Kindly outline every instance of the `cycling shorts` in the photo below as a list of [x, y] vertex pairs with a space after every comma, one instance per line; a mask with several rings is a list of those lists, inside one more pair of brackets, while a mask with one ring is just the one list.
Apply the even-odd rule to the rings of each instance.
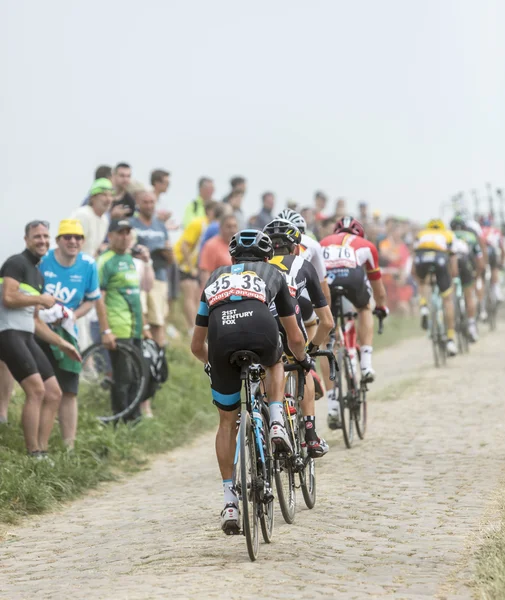
[[447, 253], [439, 251], [429, 250], [416, 250], [414, 262], [416, 274], [422, 281], [426, 278], [430, 272], [434, 272], [436, 277], [437, 284], [442, 295], [447, 295], [452, 288], [452, 279], [449, 270], [449, 257]]
[[[308, 340], [306, 328], [305, 327], [301, 309], [297, 301], [296, 300], [295, 314], [297, 323], [304, 337], [305, 343]], [[277, 324], [282, 342], [284, 352], [287, 356], [292, 357], [292, 353], [287, 343], [287, 337], [284, 329], [280, 321], [279, 317], [276, 317]]]
[[363, 267], [359, 266], [355, 268], [341, 268], [330, 271], [328, 275], [328, 283], [330, 288], [331, 298], [331, 307], [334, 317], [336, 313], [336, 304], [338, 296], [335, 288], [340, 287], [344, 288], [346, 298], [358, 309], [362, 309], [369, 305], [372, 295], [371, 287]]
[[0, 360], [4, 361], [15, 380], [20, 383], [29, 376], [39, 373], [44, 382], [55, 374], [50, 362], [35, 340], [34, 334], [26, 331], [8, 330], [0, 332]]
[[60, 368], [49, 345], [41, 340], [37, 339], [37, 343], [44, 353], [51, 365], [59, 385], [63, 393], [77, 395], [79, 386], [79, 373], [76, 373], [64, 370]]
[[467, 287], [473, 284], [475, 280], [475, 273], [473, 265], [471, 259], [468, 255], [459, 255], [458, 258], [458, 268], [460, 280], [463, 287]]
[[235, 365], [230, 364], [230, 358], [233, 353], [242, 350], [248, 350], [257, 354], [263, 367], [273, 366], [280, 360], [283, 350], [276, 320], [266, 305], [253, 299], [221, 305], [211, 311], [209, 318], [208, 335], [208, 348], [209, 362], [211, 366], [211, 383], [213, 402], [220, 410], [231, 411], [236, 410], [240, 405], [240, 392], [241, 388], [240, 369]]
[[488, 262], [491, 269], [499, 268], [498, 267], [498, 257], [497, 253], [496, 248], [490, 245], [487, 246], [488, 256]]

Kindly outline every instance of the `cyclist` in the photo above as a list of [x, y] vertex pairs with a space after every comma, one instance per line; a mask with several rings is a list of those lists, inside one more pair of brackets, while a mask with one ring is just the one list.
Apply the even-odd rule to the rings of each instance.
[[[484, 265], [488, 265], [489, 257], [488, 248], [483, 234], [483, 230], [479, 222], [469, 216], [463, 212], [457, 212], [454, 217], [462, 217], [465, 221], [466, 230], [473, 232], [477, 238], [483, 254], [483, 259]], [[476, 290], [477, 296], [479, 318], [483, 321], [487, 321], [487, 316], [484, 299], [485, 290], [484, 279], [485, 272], [483, 271], [477, 274]]]
[[[362, 224], [351, 216], [346, 216], [338, 220], [334, 228], [334, 234], [321, 239], [326, 267], [329, 273], [330, 290], [340, 287], [344, 288], [346, 297], [354, 306], [358, 313], [358, 331], [361, 353], [361, 373], [365, 382], [374, 382], [375, 372], [372, 366], [373, 338], [373, 308], [371, 303], [372, 295], [376, 305], [376, 312], [385, 318], [389, 313], [386, 303], [386, 292], [382, 281], [377, 248], [369, 241], [365, 239], [365, 232]], [[329, 367], [323, 360], [322, 365], [327, 389], [328, 409], [328, 426], [335, 430], [339, 425], [339, 406], [335, 391], [329, 377]], [[336, 304], [332, 301], [332, 313]], [[332, 300], [337, 296], [332, 293]]]
[[451, 221], [450, 225], [451, 229], [454, 233], [456, 240], [455, 250], [458, 258], [458, 269], [465, 299], [466, 310], [468, 318], [468, 333], [471, 341], [476, 342], [478, 339], [478, 335], [476, 323], [477, 307], [476, 296], [476, 272], [482, 274], [485, 268], [482, 250], [477, 237], [475, 233], [467, 229], [465, 219], [460, 216], [456, 216]]
[[[275, 219], [264, 228], [264, 233], [268, 234], [272, 242], [274, 250], [274, 256], [269, 262], [275, 266], [285, 277], [295, 305], [295, 311], [299, 326], [305, 337], [306, 333], [297, 301], [304, 290], [307, 290], [310, 300], [314, 307], [319, 323], [317, 330], [311, 343], [311, 349], [317, 349], [325, 340], [333, 325], [333, 319], [320, 285], [317, 273], [312, 265], [298, 254], [301, 240], [301, 232], [287, 220]], [[315, 425], [315, 393], [314, 380], [312, 372], [307, 374], [306, 381], [305, 394], [301, 405], [306, 428], [305, 437], [309, 454], [313, 459], [322, 456], [328, 452], [329, 448], [325, 441], [317, 436]], [[271, 311], [277, 319], [280, 330], [283, 334], [282, 326], [279, 322], [275, 304], [271, 304]], [[284, 350], [287, 355], [292, 355], [289, 349], [285, 343]]]
[[[299, 247], [301, 256], [306, 260], [313, 265], [318, 276], [323, 293], [329, 305], [330, 302], [330, 292], [326, 279], [327, 273], [320, 244], [315, 240], [306, 234], [306, 221], [300, 214], [291, 209], [287, 208], [280, 212], [277, 218], [286, 220], [293, 224], [299, 230], [302, 235]], [[311, 341], [315, 334], [317, 326], [317, 317], [313, 309], [307, 290], [304, 290], [298, 300], [307, 332], [308, 340]]]
[[432, 219], [427, 224], [426, 228], [418, 232], [414, 244], [414, 256], [413, 273], [419, 285], [421, 314], [422, 324], [423, 329], [427, 329], [429, 310], [427, 304], [429, 285], [428, 278], [430, 271], [434, 270], [438, 287], [443, 300], [444, 309], [447, 331], [447, 338], [446, 348], [449, 356], [456, 356], [457, 348], [454, 340], [455, 334], [455, 320], [453, 298], [452, 278], [458, 276], [458, 270], [457, 257], [453, 249], [454, 237], [453, 232], [447, 230], [442, 220], [438, 219]]
[[35, 340], [34, 332], [42, 340], [57, 347], [71, 359], [80, 361], [80, 356], [76, 348], [52, 331], [38, 316], [39, 308], [50, 309], [56, 304], [56, 297], [44, 292], [44, 279], [37, 266], [41, 259], [49, 249], [49, 222], [37, 220], [27, 224], [25, 228], [25, 238], [26, 248], [22, 253], [12, 256], [5, 261], [0, 270], [0, 358], [5, 364], [14, 378], [19, 383], [26, 395], [22, 417], [22, 421], [25, 443], [29, 454], [36, 459], [46, 458], [49, 438], [61, 399], [61, 391], [50, 363], [46, 356]]
[[490, 219], [483, 219], [482, 224], [482, 234], [487, 246], [489, 263], [491, 272], [491, 283], [497, 302], [504, 302], [504, 297], [499, 282], [500, 270], [503, 268], [505, 252], [504, 245], [504, 240], [501, 230], [493, 226]]
[[305, 352], [305, 340], [296, 320], [294, 306], [286, 281], [275, 267], [267, 263], [273, 256], [272, 241], [265, 233], [255, 230], [243, 230], [234, 235], [228, 247], [234, 264], [217, 268], [210, 276], [203, 289], [191, 344], [192, 353], [202, 362], [209, 365], [213, 402], [218, 407], [220, 421], [216, 437], [216, 453], [223, 481], [225, 507], [221, 514], [221, 528], [227, 533], [239, 532], [238, 500], [232, 482], [236, 437], [236, 423], [240, 406], [241, 383], [239, 370], [230, 364], [230, 357], [235, 351], [244, 350], [255, 351], [267, 373], [266, 381], [270, 415], [270, 434], [272, 443], [288, 452], [292, 450], [284, 424], [283, 404], [284, 382], [284, 369], [281, 361], [282, 346], [276, 321], [268, 308], [271, 302], [275, 303], [279, 317], [288, 339], [288, 344], [296, 359], [309, 372], [313, 362]]

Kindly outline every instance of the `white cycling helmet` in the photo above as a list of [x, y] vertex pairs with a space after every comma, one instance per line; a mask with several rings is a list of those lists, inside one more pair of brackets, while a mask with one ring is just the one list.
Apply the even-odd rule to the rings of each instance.
[[301, 232], [299, 233], [305, 234], [307, 225], [305, 219], [298, 213], [292, 209], [286, 208], [281, 211], [277, 217], [279, 219], [287, 220], [297, 228]]

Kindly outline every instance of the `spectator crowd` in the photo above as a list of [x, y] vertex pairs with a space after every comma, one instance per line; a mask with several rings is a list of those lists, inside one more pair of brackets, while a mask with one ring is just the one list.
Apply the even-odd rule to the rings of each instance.
[[[56, 246], [50, 250], [50, 224], [43, 220], [28, 222], [25, 232], [25, 252], [10, 258], [2, 266], [0, 278], [13, 300], [0, 310], [0, 422], [7, 422], [7, 409], [13, 386], [13, 376], [20, 381], [27, 398], [23, 413], [23, 426], [27, 451], [39, 459], [46, 456], [49, 436], [57, 413], [63, 438], [69, 448], [73, 448], [77, 427], [77, 401], [80, 367], [78, 351], [100, 341], [110, 352], [114, 380], [121, 380], [121, 361], [113, 358], [119, 339], [138, 346], [143, 338], [152, 338], [161, 349], [167, 345], [167, 335], [191, 334], [199, 304], [202, 287], [213, 270], [232, 263], [227, 247], [233, 235], [245, 227], [263, 229], [281, 210], [274, 191], [266, 191], [261, 195], [257, 213], [247, 218], [242, 207], [247, 190], [247, 180], [239, 175], [230, 179], [230, 192], [221, 200], [216, 200], [214, 181], [205, 175], [198, 180], [196, 197], [187, 203], [181, 224], [176, 223], [170, 210], [163, 206], [170, 184], [170, 172], [162, 169], [153, 170], [147, 186], [133, 179], [131, 166], [123, 161], [114, 167], [99, 165], [85, 199], [58, 226], [55, 238]], [[343, 197], [332, 204], [325, 193], [317, 191], [312, 202], [305, 205], [288, 202], [288, 207], [298, 211], [307, 222], [307, 234], [317, 240], [332, 233], [336, 219], [352, 212], [362, 222], [369, 238], [378, 248], [391, 308], [405, 314], [412, 310], [415, 291], [411, 277], [411, 251], [416, 225], [404, 219], [393, 217], [382, 218], [380, 211], [369, 212], [369, 206], [362, 201], [354, 212]], [[31, 312], [18, 339], [7, 340], [1, 322], [11, 320], [15, 311]], [[187, 332], [176, 332], [166, 319], [177, 305], [184, 314]], [[35, 350], [21, 339], [21, 334], [37, 335], [41, 342]], [[146, 400], [139, 409], [146, 418], [152, 417], [150, 401]], [[6, 349], [8, 343], [21, 350], [13, 358]], [[16, 362], [24, 359], [23, 373], [16, 372]]]

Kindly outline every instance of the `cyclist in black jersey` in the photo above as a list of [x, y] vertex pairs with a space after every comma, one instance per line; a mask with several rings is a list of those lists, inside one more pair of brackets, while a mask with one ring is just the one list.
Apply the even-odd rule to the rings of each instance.
[[37, 266], [49, 247], [49, 224], [44, 221], [31, 221], [25, 228], [26, 249], [22, 253], [9, 257], [0, 269], [0, 358], [7, 366], [13, 376], [24, 390], [26, 397], [22, 418], [25, 441], [28, 452], [36, 458], [45, 458], [50, 434], [61, 399], [61, 391], [50, 363], [46, 356], [35, 340], [34, 334], [47, 343], [58, 347], [74, 360], [80, 360], [80, 355], [74, 347], [55, 333], [37, 317], [39, 307], [50, 308], [55, 305], [55, 298], [48, 294], [43, 293], [43, 278]]
[[234, 265], [217, 268], [204, 286], [191, 345], [192, 353], [201, 361], [210, 365], [211, 388], [213, 400], [219, 411], [220, 422], [216, 437], [216, 453], [223, 480], [225, 507], [221, 514], [221, 527], [226, 531], [239, 528], [238, 499], [232, 487], [232, 478], [236, 439], [236, 422], [240, 405], [241, 382], [239, 369], [230, 363], [230, 356], [238, 350], [250, 350], [257, 354], [267, 373], [266, 381], [270, 415], [270, 436], [273, 443], [287, 452], [292, 451], [288, 435], [284, 427], [283, 400], [284, 386], [284, 369], [281, 361], [282, 349], [277, 322], [268, 308], [271, 303], [275, 303], [280, 321], [286, 333], [289, 346], [295, 358], [309, 372], [314, 362], [306, 355], [304, 338], [296, 320], [293, 302], [286, 282], [276, 268], [266, 262], [273, 257], [272, 242], [268, 236], [258, 230], [243, 230], [232, 238], [229, 248]]
[[[318, 275], [313, 265], [299, 255], [299, 245], [301, 241], [301, 234], [297, 227], [285, 219], [274, 219], [264, 229], [264, 233], [268, 234], [272, 242], [274, 250], [274, 257], [268, 262], [277, 268], [285, 278], [292, 297], [300, 329], [305, 334], [305, 329], [298, 300], [305, 289], [319, 321], [316, 332], [310, 345], [310, 349], [316, 349], [323, 343], [333, 326], [333, 317], [320, 284]], [[328, 452], [329, 448], [325, 440], [318, 437], [315, 426], [315, 394], [314, 379], [312, 373], [307, 373], [305, 392], [301, 406], [305, 422], [305, 438], [309, 454], [314, 458], [322, 456]], [[277, 311], [273, 303], [270, 311], [277, 317]], [[286, 343], [284, 349], [287, 354], [292, 355]], [[279, 328], [283, 332], [282, 325], [278, 322]]]

